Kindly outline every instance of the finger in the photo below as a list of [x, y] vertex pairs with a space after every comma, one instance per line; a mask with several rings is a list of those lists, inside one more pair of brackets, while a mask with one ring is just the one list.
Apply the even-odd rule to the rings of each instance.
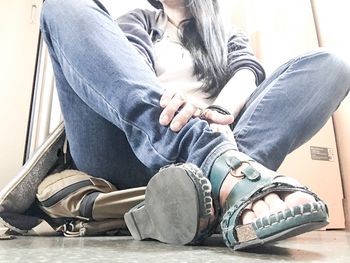
[[209, 110], [205, 113], [205, 117], [208, 122], [210, 122], [223, 125], [228, 125], [232, 123], [233, 123], [234, 119], [233, 115], [225, 115], [213, 110]]
[[160, 102], [160, 106], [163, 108], [165, 108], [172, 99], [176, 93], [176, 91], [172, 89], [168, 89], [166, 90], [165, 90], [161, 97]]
[[171, 130], [175, 132], [177, 132], [192, 118], [194, 113], [196, 112], [197, 108], [193, 105], [189, 103], [187, 103], [176, 115], [173, 119], [170, 125]]
[[202, 109], [198, 107], [197, 106], [195, 113], [194, 112], [193, 117], [200, 117], [201, 113], [202, 115], [203, 110], [204, 109]]
[[162, 112], [160, 116], [160, 121], [159, 119], [160, 124], [166, 126], [170, 124], [174, 117], [176, 112], [186, 103], [186, 99], [182, 94], [178, 93], [175, 94], [175, 95], [169, 102], [165, 107]]

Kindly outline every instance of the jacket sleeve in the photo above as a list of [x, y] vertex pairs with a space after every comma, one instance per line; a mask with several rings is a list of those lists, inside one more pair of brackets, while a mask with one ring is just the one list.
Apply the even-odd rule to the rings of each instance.
[[148, 11], [148, 13], [144, 10], [139, 9], [135, 9], [122, 16], [117, 19], [117, 23], [129, 41], [137, 50], [141, 54], [152, 69], [154, 69], [154, 63], [155, 65], [153, 46], [152, 41], [150, 36], [151, 32], [151, 27], [152, 11]]
[[231, 32], [230, 36], [228, 40], [228, 57], [227, 61], [228, 65], [228, 74], [231, 78], [239, 69], [245, 68], [250, 69], [255, 74], [256, 80], [256, 84], [258, 85], [263, 82], [266, 76], [264, 68], [255, 56], [249, 43], [247, 36], [242, 32], [234, 28]]

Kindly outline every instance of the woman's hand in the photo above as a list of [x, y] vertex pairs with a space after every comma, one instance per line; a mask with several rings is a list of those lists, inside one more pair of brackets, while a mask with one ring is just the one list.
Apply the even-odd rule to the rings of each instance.
[[234, 117], [231, 115], [225, 115], [213, 110], [206, 109], [204, 111], [199, 108], [187, 100], [185, 95], [181, 93], [168, 89], [163, 94], [160, 101], [160, 105], [163, 109], [159, 121], [161, 125], [165, 126], [170, 125], [170, 129], [175, 132], [180, 131], [183, 126], [193, 117], [200, 117], [204, 119], [210, 123], [214, 123], [224, 125], [229, 125], [234, 121]]

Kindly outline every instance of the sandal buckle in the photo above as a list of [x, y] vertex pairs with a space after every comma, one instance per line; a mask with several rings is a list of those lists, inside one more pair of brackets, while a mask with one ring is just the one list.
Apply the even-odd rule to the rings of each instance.
[[232, 170], [236, 170], [238, 168], [242, 165], [242, 161], [237, 158], [233, 156], [230, 157], [226, 159], [226, 163]]
[[252, 165], [249, 165], [248, 167], [244, 169], [241, 173], [251, 181], [255, 181], [260, 179], [261, 175], [261, 173], [255, 169]]
[[247, 178], [251, 181], [255, 181], [260, 179], [261, 175], [259, 171], [258, 171], [251, 165], [249, 161], [243, 160], [245, 161], [242, 161], [237, 158], [233, 156], [229, 158], [227, 158], [226, 163], [230, 168], [232, 170], [230, 171], [235, 170], [240, 167], [243, 163], [246, 163], [250, 165], [244, 169], [239, 175], [234, 173], [229, 172], [234, 177], [242, 179], [246, 177]]

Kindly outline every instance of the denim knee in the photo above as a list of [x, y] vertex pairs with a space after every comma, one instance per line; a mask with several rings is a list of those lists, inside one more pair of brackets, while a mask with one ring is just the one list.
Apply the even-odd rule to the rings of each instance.
[[63, 0], [46, 0], [43, 4], [41, 12], [41, 29], [45, 31], [49, 31], [50, 27], [54, 24], [60, 25], [62, 26], [70, 21], [69, 17], [74, 11], [79, 12], [76, 5], [81, 1]]
[[41, 13], [41, 25], [43, 29], [47, 29], [48, 25], [56, 25], [61, 27], [68, 26], [73, 23], [77, 23], [82, 26], [84, 25], [84, 20], [89, 19], [90, 15], [93, 15], [92, 10], [96, 11], [100, 11], [104, 13], [108, 13], [104, 6], [97, 0], [46, 0], [43, 5]]
[[325, 48], [321, 48], [309, 53], [308, 53], [298, 59], [304, 62], [309, 63], [318, 71], [319, 75], [326, 81], [332, 80], [326, 88], [328, 87], [331, 91], [340, 93], [345, 94], [344, 97], [349, 93], [350, 87], [350, 66], [349, 62], [345, 61], [341, 56], [336, 53]]
[[311, 53], [310, 52], [310, 56], [319, 61], [321, 65], [325, 65], [325, 67], [321, 68], [321, 70], [325, 70], [325, 74], [339, 74], [341, 76], [350, 76], [350, 66], [349, 62], [345, 61], [340, 55], [330, 50], [323, 48], [321, 48]]
[[350, 87], [350, 66], [349, 62], [345, 61], [341, 56], [333, 52], [327, 50], [323, 50], [321, 51], [323, 55], [323, 56], [326, 61], [326, 68], [324, 72], [325, 74], [325, 78], [330, 75], [334, 75], [337, 76], [337, 84], [339, 84], [329, 88], [338, 89], [342, 89], [342, 92], [344, 92], [345, 96], [349, 93]]

